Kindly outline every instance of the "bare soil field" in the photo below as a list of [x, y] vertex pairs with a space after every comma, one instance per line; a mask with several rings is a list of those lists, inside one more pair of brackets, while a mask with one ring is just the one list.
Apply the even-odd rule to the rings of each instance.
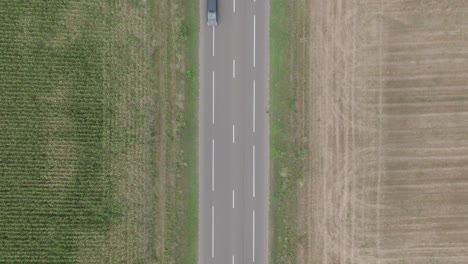
[[310, 14], [294, 24], [293, 32], [308, 31], [295, 41], [301, 45], [307, 44], [306, 61], [294, 66], [302, 72], [293, 77], [297, 84], [297, 119], [300, 137], [304, 137], [303, 143], [308, 152], [304, 165], [304, 176], [297, 184], [298, 198], [297, 263], [380, 263], [403, 264], [468, 263], [468, 2], [463, 0], [441, 1], [398, 0], [388, 1], [353, 0], [305, 1], [296, 0], [290, 7], [306, 8]]

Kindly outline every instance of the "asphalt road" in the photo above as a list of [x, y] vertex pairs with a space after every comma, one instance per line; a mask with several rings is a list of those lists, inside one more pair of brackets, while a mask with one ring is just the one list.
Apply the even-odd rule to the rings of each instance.
[[268, 103], [268, 22], [269, 4], [268, 0], [218, 0], [218, 26], [209, 28], [206, 24], [206, 0], [200, 0], [200, 62], [199, 159], [199, 192], [199, 264], [218, 263], [268, 263], [268, 161], [269, 147], [267, 101]]

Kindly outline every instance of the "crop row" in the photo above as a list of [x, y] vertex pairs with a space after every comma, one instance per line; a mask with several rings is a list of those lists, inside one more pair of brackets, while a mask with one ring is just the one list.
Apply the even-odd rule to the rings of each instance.
[[139, 139], [137, 119], [128, 120], [128, 128], [124, 127], [126, 120], [114, 118], [135, 114], [115, 102], [139, 104], [134, 98], [144, 96], [136, 93], [119, 83], [141, 85], [138, 72], [129, 77], [125, 74], [131, 70], [116, 57], [116, 51], [121, 49], [120, 37], [112, 38], [112, 27], [122, 22], [113, 17], [112, 11], [98, 17], [100, 6], [107, 4], [100, 1], [31, 0], [27, 1], [1, 1], [0, 6], [0, 51], [0, 132], [0, 263], [75, 263], [82, 252], [89, 252], [89, 258], [84, 263], [95, 263], [101, 252], [90, 253], [95, 249], [102, 247], [106, 232], [119, 215], [119, 208], [113, 198], [113, 186], [125, 172], [118, 175], [111, 174], [110, 162], [115, 155], [123, 158], [120, 165], [124, 170], [129, 145]]

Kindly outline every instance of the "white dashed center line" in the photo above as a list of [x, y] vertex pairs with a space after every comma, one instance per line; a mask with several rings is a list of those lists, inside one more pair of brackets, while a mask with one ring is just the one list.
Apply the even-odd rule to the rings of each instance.
[[255, 112], [256, 96], [256, 87], [255, 80], [253, 80], [253, 125], [252, 123], [253, 127], [253, 131], [255, 134]]
[[212, 235], [211, 239], [212, 245], [211, 252], [212, 250], [211, 254], [213, 259], [214, 257], [214, 206], [212, 206]]
[[234, 79], [236, 75], [236, 64], [234, 59], [232, 64], [233, 66], [233, 72], [232, 75]]
[[214, 138], [212, 141], [212, 191], [214, 191]]
[[252, 261], [255, 262], [255, 210], [253, 210], [253, 217], [252, 222], [253, 226], [252, 239], [253, 243], [252, 241]]
[[235, 125], [233, 125], [232, 132], [232, 142], [235, 143]]
[[255, 166], [255, 145], [253, 145], [253, 168], [252, 172], [253, 176], [253, 185], [252, 194], [255, 199], [255, 193], [256, 183]]
[[255, 67], [256, 61], [256, 17], [254, 14], [253, 32], [254, 30], [253, 43], [253, 67]]
[[215, 107], [215, 73], [213, 70], [212, 75], [212, 123], [214, 126], [214, 119], [215, 111], [214, 113]]

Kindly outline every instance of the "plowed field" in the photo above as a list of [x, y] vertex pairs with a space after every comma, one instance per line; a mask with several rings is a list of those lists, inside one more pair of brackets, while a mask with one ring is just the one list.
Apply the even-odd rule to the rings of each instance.
[[406, 263], [410, 264], [443, 263], [468, 263], [468, 1], [425, 1], [403, 0], [394, 1], [342, 0], [322, 1], [314, 0], [304, 3], [311, 15], [303, 20], [302, 27], [308, 31], [302, 43], [308, 43], [307, 59], [299, 69], [308, 73], [300, 75], [298, 99], [304, 101], [299, 106], [299, 128], [302, 124], [308, 139], [306, 146], [309, 151], [305, 165], [305, 178], [298, 183], [298, 246], [297, 257], [299, 263]]

